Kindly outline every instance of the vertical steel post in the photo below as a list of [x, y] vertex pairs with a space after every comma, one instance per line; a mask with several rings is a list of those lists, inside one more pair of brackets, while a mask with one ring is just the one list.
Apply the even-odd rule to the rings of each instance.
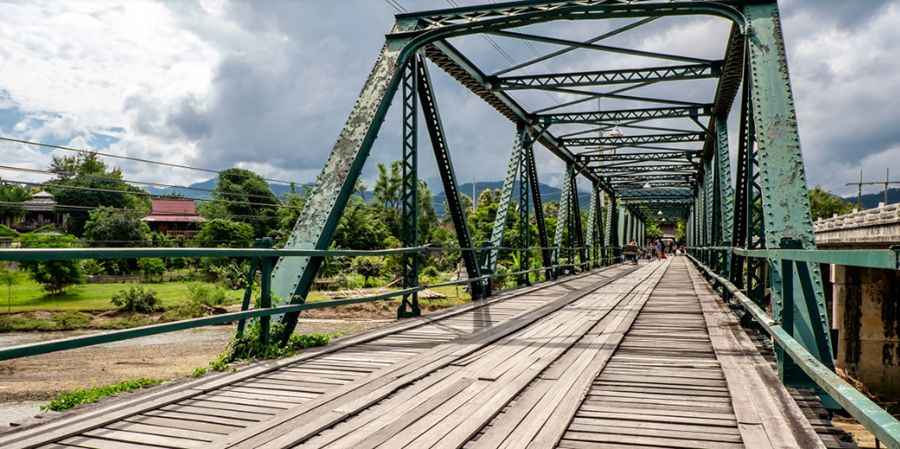
[[527, 136], [528, 138], [524, 141], [523, 152], [523, 157], [526, 161], [527, 175], [532, 196], [532, 202], [534, 209], [535, 219], [537, 227], [539, 243], [541, 247], [542, 263], [545, 269], [545, 280], [551, 280], [553, 277], [552, 269], [550, 268], [553, 264], [552, 257], [544, 216], [543, 206], [535, 161], [533, 145], [533, 140]]
[[598, 259], [597, 236], [598, 232], [597, 223], [597, 215], [598, 211], [597, 206], [597, 197], [599, 194], [599, 187], [597, 183], [593, 183], [589, 201], [588, 222], [586, 245], [589, 251], [590, 267], [591, 269], [595, 268]]
[[[359, 98], [349, 116], [312, 190], [285, 246], [289, 249], [326, 249], [330, 246], [339, 219], [342, 214], [393, 98], [400, 80], [401, 51], [411, 38], [389, 39], [383, 49], [361, 91]], [[293, 304], [300, 304], [304, 302], [322, 261], [322, 257], [286, 257], [280, 259], [273, 272], [272, 286], [274, 295]], [[296, 326], [299, 313], [287, 313], [283, 318], [284, 332], [279, 338], [285, 343]]]
[[513, 147], [506, 174], [500, 195], [498, 209], [496, 213], [491, 235], [490, 247], [485, 269], [488, 273], [492, 274], [496, 272], [496, 268], [499, 257], [499, 249], [502, 245], [505, 228], [514, 185], [521, 165], [520, 161], [521, 159], [523, 143], [522, 139], [523, 135], [517, 132], [515, 138]]
[[[405, 247], [414, 247], [418, 245], [418, 187], [419, 183], [417, 175], [418, 157], [418, 99], [417, 95], [419, 81], [418, 58], [410, 58], [403, 72], [402, 89], [402, 159], [401, 224], [402, 242]], [[407, 253], [402, 256], [403, 266], [403, 289], [418, 287], [418, 272], [420, 253]], [[403, 296], [402, 301], [397, 313], [398, 318], [412, 317], [421, 315], [417, 291]]]
[[[260, 261], [261, 280], [260, 291], [260, 308], [272, 308], [272, 274], [274, 266], [278, 258], [266, 257], [262, 257]], [[271, 316], [264, 316], [260, 318], [260, 341], [264, 348], [268, 344], [270, 331], [271, 320]], [[274, 245], [271, 238], [263, 238], [262, 247], [270, 248]]]
[[577, 187], [577, 175], [574, 165], [571, 165], [572, 174], [570, 178], [571, 180], [571, 186], [570, 191], [572, 196], [570, 201], [572, 209], [571, 216], [571, 223], [573, 248], [574, 247], [579, 249], [573, 251], [572, 257], [574, 270], [574, 262], [576, 251], [578, 258], [578, 269], [583, 269], [584, 265], [587, 260], [587, 253], [584, 241], [584, 231], [581, 214], [580, 203], [580, 199]]
[[[461, 250], [461, 256], [469, 279], [476, 279], [480, 277], [480, 268], [476, 251], [472, 249], [474, 245], [469, 233], [465, 212], [461, 202], [456, 176], [437, 103], [429, 73], [424, 59], [421, 55], [417, 55], [418, 67], [418, 93], [426, 127], [428, 131], [442, 183], [448, 207], [448, 211], [452, 219], [458, 245], [462, 248], [470, 248]], [[483, 287], [483, 282], [471, 282], [470, 287], [472, 300], [482, 297]]]
[[[815, 244], [802, 156], [784, 43], [777, 2], [744, 5], [744, 13], [750, 23], [749, 56], [752, 109], [756, 131], [755, 135], [758, 147], [765, 240], [768, 248], [778, 248], [787, 243], [807, 249], [815, 249]], [[818, 265], [804, 267], [798, 264], [798, 269], [790, 273], [790, 282], [794, 300], [803, 299], [805, 307], [791, 305], [795, 338], [819, 360], [828, 367], [833, 367], [830, 335], [821, 276]], [[773, 315], [780, 316], [785, 306], [783, 294], [773, 283], [779, 281], [783, 284], [787, 275], [775, 260], [770, 260], [772, 284]], [[815, 385], [804, 373], [790, 369], [790, 358], [780, 357], [778, 365], [787, 385], [811, 387]]]
[[[719, 242], [719, 246], [732, 246], [732, 240], [734, 221], [734, 189], [732, 188], [731, 175], [730, 155], [728, 137], [727, 117], [717, 117], [715, 121], [716, 137], [717, 164], [718, 194], [720, 206], [721, 232]], [[731, 279], [732, 261], [731, 251], [723, 255], [722, 266], [726, 278]]]
[[[563, 249], [564, 236], [569, 218], [570, 204], [569, 206], [571, 181], [570, 180], [571, 172], [567, 166], [565, 175], [562, 184], [562, 189], [557, 217], [556, 228], [554, 238], [554, 247], [553, 266], [559, 265], [563, 256], [561, 253]], [[556, 270], [558, 274], [561, 267], [557, 267]]]
[[[521, 143], [519, 151], [519, 196], [518, 200], [519, 234], [521, 247], [518, 271], [527, 271], [530, 267], [530, 234], [529, 211], [529, 178], [526, 174], [528, 167], [527, 158], [522, 155], [525, 140], [529, 138], [526, 133], [526, 128], [524, 123], [517, 124], [517, 131], [519, 142]], [[526, 272], [519, 276], [519, 285], [530, 285], [529, 273]]]

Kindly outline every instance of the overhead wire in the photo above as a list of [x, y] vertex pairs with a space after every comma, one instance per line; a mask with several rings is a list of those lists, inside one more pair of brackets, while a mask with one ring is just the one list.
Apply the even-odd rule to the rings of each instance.
[[[16, 171], [28, 173], [42, 174], [74, 177], [77, 176], [104, 181], [115, 181], [153, 187], [158, 187], [173, 188], [218, 194], [219, 195], [230, 196], [249, 197], [265, 199], [269, 199], [269, 196], [257, 194], [248, 194], [217, 191], [213, 189], [208, 189], [196, 187], [133, 180], [108, 176], [102, 176], [86, 174], [80, 174], [69, 172], [61, 172], [12, 166], [0, 165], [0, 170]], [[152, 196], [158, 196], [163, 197], [167, 194], [156, 194], [149, 192]], [[276, 195], [275, 198], [278, 204], [282, 204]], [[196, 199], [194, 198], [181, 196], [186, 199]], [[47, 181], [52, 182], [53, 180]]]
[[[160, 197], [160, 195], [154, 195], [149, 192], [143, 190], [137, 191], [131, 191], [119, 189], [110, 189], [94, 187], [75, 186], [55, 184], [49, 186], [54, 189], [85, 191], [108, 193], [117, 193], [128, 194], [137, 196]], [[184, 197], [179, 197], [187, 200], [211, 202], [218, 202], [228, 204], [255, 206], [260, 206], [293, 209], [299, 210], [299, 207], [281, 204], [265, 203], [208, 198]], [[47, 187], [46, 183], [42, 183], [20, 180], [5, 180], [2, 182], [26, 185], [37, 187]]]
[[[130, 156], [126, 156], [92, 150], [82, 149], [61, 145], [59, 145], [0, 136], [0, 141], [5, 141], [22, 144], [47, 148], [55, 149], [72, 152], [84, 155], [96, 155], [101, 157], [124, 160], [163, 166], [216, 174], [221, 174], [222, 170], [217, 170], [180, 164], [158, 161]], [[265, 181], [283, 184], [295, 184], [291, 181], [262, 177]]]

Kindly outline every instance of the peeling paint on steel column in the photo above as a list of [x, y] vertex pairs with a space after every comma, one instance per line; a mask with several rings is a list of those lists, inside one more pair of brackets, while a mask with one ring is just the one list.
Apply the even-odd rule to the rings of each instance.
[[[814, 238], [795, 111], [777, 3], [746, 5], [744, 11], [750, 23], [749, 56], [753, 119], [757, 144], [766, 246], [771, 249], [781, 247], [783, 241], [797, 241], [802, 248], [815, 248]], [[830, 337], [819, 265], [811, 264], [807, 270], [795, 270], [793, 285], [794, 304], [798, 306], [793, 313], [797, 339], [810, 351], [829, 367], [833, 366]], [[780, 265], [775, 261], [770, 261], [772, 273], [773, 315], [780, 317]]]
[[[397, 86], [397, 65], [401, 50], [407, 41], [392, 41], [384, 46], [331, 153], [322, 170], [285, 246], [291, 249], [327, 249], [332, 241], [334, 230], [377, 134]], [[273, 293], [280, 302], [302, 303], [322, 261], [307, 257], [280, 258], [274, 270], [272, 288]], [[287, 318], [286, 323], [292, 329], [296, 319], [296, 315]]]

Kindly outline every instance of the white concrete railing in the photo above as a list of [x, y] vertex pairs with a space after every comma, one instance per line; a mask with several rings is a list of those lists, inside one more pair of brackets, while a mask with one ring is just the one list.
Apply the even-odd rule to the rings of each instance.
[[892, 204], [888, 205], [880, 204], [878, 208], [868, 209], [860, 211], [856, 210], [848, 214], [817, 220], [814, 224], [817, 244], [835, 244], [850, 245], [857, 243], [880, 244], [878, 243], [890, 244], [900, 242], [900, 204]]

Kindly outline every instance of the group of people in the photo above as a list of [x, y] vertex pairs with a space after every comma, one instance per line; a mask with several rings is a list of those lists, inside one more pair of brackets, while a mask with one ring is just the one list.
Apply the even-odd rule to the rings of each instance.
[[661, 239], [655, 239], [647, 242], [645, 247], [641, 248], [633, 238], [623, 249], [622, 255], [624, 260], [636, 263], [640, 257], [649, 260], [662, 260], [667, 259], [669, 254], [681, 255], [686, 253], [684, 248], [676, 245], [670, 241], [665, 241]]

